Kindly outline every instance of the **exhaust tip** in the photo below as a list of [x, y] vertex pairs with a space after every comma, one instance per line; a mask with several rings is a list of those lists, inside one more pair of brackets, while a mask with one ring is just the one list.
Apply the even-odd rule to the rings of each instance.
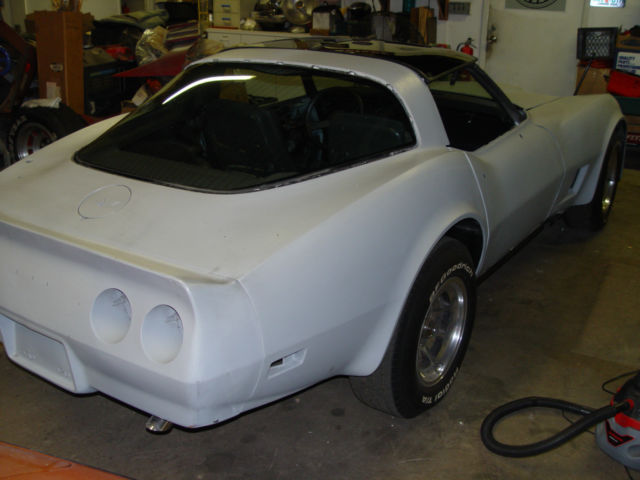
[[171, 422], [155, 416], [151, 416], [147, 421], [145, 425], [146, 430], [152, 433], [160, 434], [169, 432], [173, 426]]

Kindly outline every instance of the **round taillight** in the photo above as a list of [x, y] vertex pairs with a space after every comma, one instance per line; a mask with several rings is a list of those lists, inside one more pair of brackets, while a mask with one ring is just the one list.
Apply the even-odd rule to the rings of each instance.
[[131, 323], [131, 305], [126, 295], [121, 291], [115, 288], [111, 288], [100, 293], [94, 302], [91, 313], [91, 322], [93, 330], [98, 338], [104, 342], [111, 344], [115, 344], [123, 340], [129, 330]]
[[159, 363], [168, 363], [176, 358], [181, 348], [183, 341], [183, 328], [182, 319], [175, 309], [167, 305], [158, 305], [149, 312], [144, 319], [141, 336], [143, 349], [148, 357], [152, 360]]

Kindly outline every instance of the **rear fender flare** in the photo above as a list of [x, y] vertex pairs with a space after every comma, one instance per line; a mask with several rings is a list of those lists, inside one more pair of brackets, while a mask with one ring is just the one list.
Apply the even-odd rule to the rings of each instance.
[[447, 236], [455, 227], [463, 222], [474, 222], [482, 232], [482, 251], [473, 256], [476, 263], [482, 259], [486, 246], [487, 233], [483, 205], [468, 200], [454, 203], [441, 210], [441, 214], [425, 225], [419, 237], [407, 253], [396, 290], [397, 294], [402, 296], [402, 301], [395, 303], [389, 308], [376, 327], [371, 329], [371, 334], [363, 340], [362, 345], [345, 368], [344, 375], [369, 375], [378, 367], [390, 342], [407, 299], [408, 294], [422, 267], [427, 260], [433, 249], [443, 237]]

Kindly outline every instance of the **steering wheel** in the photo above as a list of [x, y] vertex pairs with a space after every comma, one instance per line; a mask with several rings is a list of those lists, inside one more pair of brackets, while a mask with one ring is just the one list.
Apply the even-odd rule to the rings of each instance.
[[314, 137], [313, 133], [328, 127], [330, 114], [337, 112], [347, 112], [364, 113], [364, 106], [362, 98], [352, 89], [343, 87], [331, 87], [326, 89], [318, 91], [310, 101], [305, 113], [305, 125], [307, 133], [310, 137]]
[[3, 76], [10, 72], [12, 65], [11, 59], [9, 54], [7, 50], [2, 46], [0, 46], [0, 76]]

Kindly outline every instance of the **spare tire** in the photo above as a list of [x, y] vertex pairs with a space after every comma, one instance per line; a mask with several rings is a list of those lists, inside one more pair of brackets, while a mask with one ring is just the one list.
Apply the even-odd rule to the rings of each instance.
[[16, 119], [12, 124], [8, 136], [8, 147], [13, 163], [31, 154], [56, 140], [65, 136], [87, 125], [83, 118], [66, 105], [60, 104], [58, 108], [38, 107], [20, 109]]

